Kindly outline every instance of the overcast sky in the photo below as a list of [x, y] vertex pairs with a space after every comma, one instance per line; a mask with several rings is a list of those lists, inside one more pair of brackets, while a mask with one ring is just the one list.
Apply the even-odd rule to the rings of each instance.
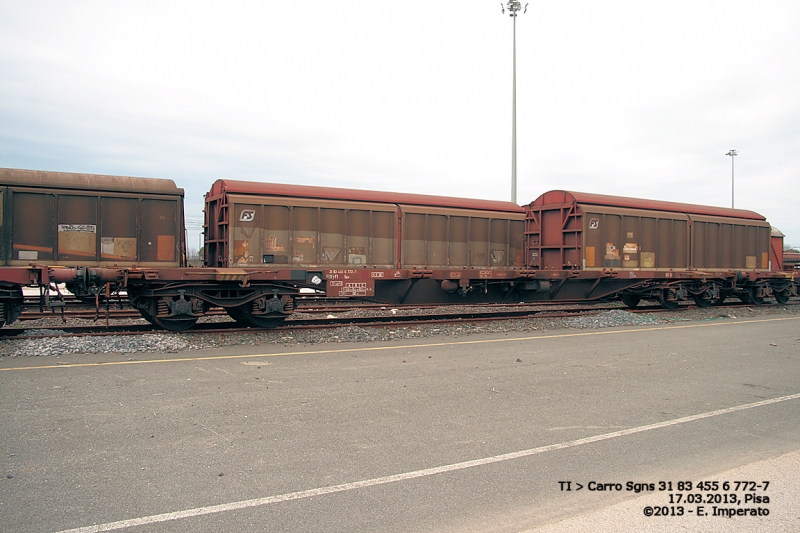
[[[203, 196], [215, 179], [224, 178], [510, 200], [511, 146], [512, 18], [501, 13], [499, 0], [367, 2], [363, 1], [145, 2], [3, 0], [0, 4], [0, 166], [6, 167], [170, 178], [186, 190], [187, 217], [194, 228], [201, 220]], [[724, 154], [735, 148], [735, 207], [758, 211], [786, 234], [788, 244], [800, 245], [800, 1], [678, 0], [667, 2], [572, 0], [531, 3], [517, 21], [518, 204], [528, 203], [547, 190], [560, 189], [731, 207], [731, 158]], [[190, 231], [189, 247], [197, 248], [197, 229]]]

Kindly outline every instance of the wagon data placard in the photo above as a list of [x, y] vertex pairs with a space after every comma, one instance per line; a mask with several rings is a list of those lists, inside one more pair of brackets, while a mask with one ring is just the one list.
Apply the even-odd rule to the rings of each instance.
[[324, 271], [327, 281], [327, 296], [334, 297], [369, 297], [374, 296], [374, 279], [371, 271], [355, 269], [332, 269]]

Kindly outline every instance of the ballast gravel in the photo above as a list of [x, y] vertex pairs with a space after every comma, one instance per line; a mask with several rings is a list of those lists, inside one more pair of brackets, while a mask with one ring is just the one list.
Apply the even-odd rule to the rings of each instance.
[[[547, 317], [476, 322], [433, 324], [415, 324], [374, 327], [349, 326], [320, 329], [264, 331], [255, 330], [244, 333], [205, 333], [199, 332], [167, 333], [157, 332], [139, 335], [68, 336], [58, 329], [59, 320], [45, 319], [14, 326], [24, 329], [25, 325], [52, 328], [47, 330], [37, 329], [24, 332], [39, 338], [28, 339], [8, 338], [0, 339], [0, 356], [9, 357], [32, 356], [57, 356], [80, 353], [110, 354], [163, 353], [231, 346], [285, 345], [290, 346], [306, 344], [388, 342], [395, 340], [425, 338], [438, 336], [455, 337], [493, 333], [520, 333], [569, 329], [590, 329], [626, 326], [648, 326], [668, 324], [681, 321], [724, 320], [778, 314], [800, 314], [800, 305], [759, 307], [751, 306], [700, 309], [690, 308], [667, 312], [632, 313], [622, 309], [607, 310], [566, 317]], [[370, 313], [382, 314], [378, 311], [354, 310], [336, 316], [363, 316]], [[472, 312], [475, 308], [452, 306], [447, 312]], [[416, 310], [394, 310], [393, 314], [423, 314]], [[87, 321], [74, 320], [70, 322], [77, 325]], [[383, 314], [393, 311], [388, 308]]]

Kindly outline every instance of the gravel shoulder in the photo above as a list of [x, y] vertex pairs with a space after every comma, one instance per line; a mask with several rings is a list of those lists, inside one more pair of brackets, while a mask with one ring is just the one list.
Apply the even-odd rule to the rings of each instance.
[[[140, 335], [78, 336], [66, 336], [58, 327], [64, 324], [58, 317], [14, 324], [12, 328], [40, 327], [53, 328], [45, 330], [31, 330], [31, 334], [52, 336], [33, 339], [0, 338], [0, 356], [7, 357], [42, 356], [60, 356], [70, 354], [159, 352], [168, 353], [189, 350], [274, 344], [289, 346], [349, 342], [384, 342], [401, 339], [441, 337], [456, 337], [492, 333], [518, 333], [572, 329], [592, 329], [625, 326], [644, 326], [661, 325], [687, 321], [724, 320], [781, 314], [800, 314], [800, 305], [773, 306], [743, 306], [701, 309], [692, 307], [669, 312], [631, 313], [623, 309], [606, 310], [570, 317], [547, 317], [477, 322], [408, 325], [373, 327], [350, 326], [289, 331], [283, 330], [225, 334], [183, 332], [179, 333], [153, 333]], [[383, 310], [354, 310], [335, 314], [339, 317], [398, 314], [431, 314], [442, 310], [400, 308], [387, 308]], [[474, 307], [451, 306], [446, 309], [452, 313], [476, 311]], [[73, 325], [92, 324], [86, 320], [70, 320]], [[547, 307], [555, 313], [570, 306]], [[207, 321], [229, 319], [222, 317], [201, 319]], [[296, 312], [295, 318], [303, 318], [310, 315]], [[146, 323], [141, 318], [130, 323]]]

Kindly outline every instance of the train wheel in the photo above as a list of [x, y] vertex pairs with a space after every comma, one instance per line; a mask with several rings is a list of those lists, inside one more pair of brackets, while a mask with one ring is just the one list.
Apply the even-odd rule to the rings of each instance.
[[140, 315], [147, 321], [153, 325], [154, 321], [152, 315], [147, 311], [143, 309], [139, 308]]
[[4, 325], [14, 323], [22, 312], [24, 307], [24, 301], [21, 288], [16, 288], [15, 290], [3, 291], [5, 292], [4, 296], [9, 293], [14, 292], [10, 298], [3, 298], [0, 302], [2, 302], [2, 312], [0, 312], [0, 328]]
[[245, 326], [251, 326], [266, 329], [270, 329], [278, 326], [284, 322], [288, 315], [281, 313], [277, 313], [258, 315], [252, 313], [250, 309], [250, 305], [246, 304], [240, 306], [224, 308], [228, 315], [238, 323]]
[[248, 326], [252, 324], [251, 323], [248, 318], [248, 311], [244, 308], [247, 306], [238, 306], [236, 307], [226, 307], [225, 310], [227, 314], [239, 324]]
[[699, 294], [695, 294], [693, 297], [695, 302], [698, 307], [703, 308], [707, 308], [711, 305], [713, 301], [709, 294], [707, 290]]
[[779, 304], [784, 304], [788, 303], [789, 299], [790, 299], [789, 290], [786, 290], [782, 291], [773, 291], [773, 294], [776, 300]]
[[197, 317], [152, 317], [152, 323], [159, 327], [170, 331], [177, 332], [187, 330], [195, 325], [198, 319]]
[[636, 308], [642, 297], [627, 293], [622, 293], [620, 296], [622, 302], [630, 309]]
[[742, 292], [738, 294], [737, 295], [741, 302], [746, 303], [751, 303], [751, 296], [749, 292]]
[[661, 295], [659, 295], [657, 299], [659, 303], [663, 308], [668, 309], [676, 309], [679, 304], [677, 299], [675, 299], [676, 294], [674, 290], [670, 289], [664, 289]]
[[756, 305], [763, 305], [765, 302], [765, 298], [761, 296], [757, 296], [758, 287], [752, 287], [749, 291], [749, 303]]
[[268, 329], [274, 328], [282, 324], [286, 320], [287, 316], [283, 314], [276, 314], [258, 315], [248, 314], [248, 319], [252, 325], [259, 328]]

